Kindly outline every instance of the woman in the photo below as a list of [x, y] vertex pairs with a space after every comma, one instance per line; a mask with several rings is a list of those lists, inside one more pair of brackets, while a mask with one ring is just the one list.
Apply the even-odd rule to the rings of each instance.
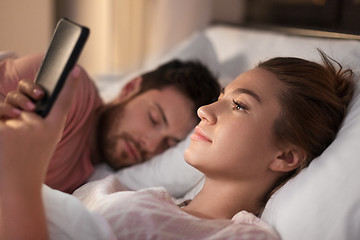
[[[270, 239], [279, 238], [274, 231], [249, 213], [260, 214], [266, 201], [272, 192], [305, 167], [331, 143], [337, 134], [353, 92], [352, 71], [342, 69], [340, 65], [336, 68], [325, 54], [320, 52], [324, 65], [297, 58], [275, 58], [261, 63], [255, 68], [240, 75], [224, 89], [216, 102], [200, 108], [197, 113], [202, 120], [196, 128], [190, 145], [184, 154], [187, 162], [204, 173], [206, 178], [203, 188], [188, 204], [180, 209], [163, 189], [152, 189], [135, 192], [117, 192], [112, 189], [99, 197], [96, 205], [88, 203], [86, 197], [80, 197], [90, 210], [100, 213], [111, 225], [115, 234], [123, 236], [128, 227], [137, 227], [137, 235], [128, 234], [125, 238], [140, 236], [170, 238], [170, 234], [196, 239], [207, 238], [219, 234], [223, 239], [227, 236], [246, 238], [252, 234], [257, 236], [261, 234]], [[30, 113], [22, 113], [19, 119], [3, 121], [0, 127], [2, 146], [0, 162], [0, 185], [1, 195], [12, 193], [13, 202], [1, 200], [1, 221], [8, 216], [17, 219], [16, 212], [9, 211], [23, 206], [24, 192], [34, 197], [32, 211], [43, 213], [37, 216], [43, 220], [44, 212], [41, 201], [40, 190], [46, 166], [46, 159], [50, 158], [52, 152], [46, 151], [37, 156], [42, 148], [31, 142], [26, 158], [37, 162], [33, 163], [24, 162], [25, 157], [18, 152], [13, 159], [9, 159], [17, 148], [12, 145], [18, 140], [26, 144], [26, 135], [32, 133], [30, 127], [18, 128], [28, 125], [49, 129], [49, 134], [38, 138], [51, 148], [60, 131], [52, 130], [52, 124], [61, 125], [61, 118], [67, 110], [63, 95], [49, 118], [43, 120]], [[26, 173], [26, 165], [35, 169], [36, 178], [26, 175], [28, 184], [21, 186], [17, 172], [19, 168]], [[0, 232], [19, 233], [3, 227]], [[71, 94], [68, 85], [61, 95]], [[46, 238], [46, 225], [39, 227]], [[5, 141], [5, 135], [10, 136], [11, 142]], [[23, 91], [31, 96], [32, 89]], [[8, 110], [14, 107], [9, 104], [5, 105]], [[152, 223], [159, 227], [149, 227]], [[81, 195], [82, 188], [76, 193]]]
[[[259, 214], [268, 198], [272, 192], [309, 164], [311, 160], [320, 155], [335, 137], [345, 114], [347, 106], [353, 94], [352, 71], [348, 70], [336, 69], [322, 52], [321, 55], [325, 66], [297, 58], [275, 58], [259, 64], [257, 68], [244, 73], [227, 86], [217, 102], [199, 109], [198, 114], [202, 121], [196, 128], [192, 143], [186, 151], [185, 155], [187, 162], [206, 174], [206, 182], [201, 192], [184, 210], [195, 213], [200, 209], [204, 209], [208, 217], [230, 217], [240, 209]], [[227, 197], [223, 199], [233, 199], [239, 204], [223, 209], [227, 205], [217, 202], [210, 202], [208, 207], [202, 200], [215, 191]]]

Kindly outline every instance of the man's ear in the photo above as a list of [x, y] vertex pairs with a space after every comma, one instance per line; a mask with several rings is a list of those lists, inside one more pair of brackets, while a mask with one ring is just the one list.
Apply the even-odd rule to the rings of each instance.
[[125, 85], [122, 89], [119, 94], [115, 100], [117, 102], [122, 101], [129, 98], [139, 92], [140, 88], [141, 88], [142, 78], [141, 76], [140, 76], [133, 79], [127, 83]]
[[279, 152], [270, 164], [269, 168], [273, 171], [280, 172], [289, 172], [295, 169], [301, 165], [305, 160], [306, 159], [306, 155], [305, 151], [301, 148], [299, 147], [293, 146]]

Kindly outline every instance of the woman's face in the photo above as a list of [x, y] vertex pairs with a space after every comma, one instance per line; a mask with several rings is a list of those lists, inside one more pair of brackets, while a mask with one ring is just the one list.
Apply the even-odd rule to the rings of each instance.
[[256, 68], [240, 75], [224, 89], [216, 102], [198, 109], [198, 114], [201, 120], [191, 137], [191, 143], [185, 153], [185, 157], [186, 161], [204, 173], [208, 177], [229, 179], [249, 179], [258, 176], [269, 170], [269, 163], [280, 153], [273, 135], [273, 126], [274, 120], [278, 118], [280, 111], [280, 105], [278, 101], [278, 96], [283, 86], [281, 82], [270, 72]]

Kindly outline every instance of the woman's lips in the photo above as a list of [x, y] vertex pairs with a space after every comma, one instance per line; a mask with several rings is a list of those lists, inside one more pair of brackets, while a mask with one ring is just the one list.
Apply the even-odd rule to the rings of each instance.
[[212, 141], [200, 127], [196, 127], [194, 132], [191, 136], [191, 139], [194, 140], [210, 142], [212, 142]]

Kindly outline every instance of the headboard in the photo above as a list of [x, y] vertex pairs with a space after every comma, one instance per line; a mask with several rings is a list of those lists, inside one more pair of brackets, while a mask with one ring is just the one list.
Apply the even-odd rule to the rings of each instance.
[[360, 16], [359, 12], [360, 8], [360, 1], [356, 0], [283, 0], [266, 1], [262, 0], [246, 0], [246, 17], [245, 22], [253, 24], [268, 24], [280, 26], [291, 27], [306, 28], [336, 32], [356, 34], [360, 34]]
[[[271, 1], [265, 0], [237, 0], [243, 4], [236, 4], [242, 10], [238, 11], [242, 16], [229, 19], [223, 18], [218, 18], [213, 23], [229, 24], [243, 27], [247, 27], [263, 29], [304, 36], [327, 37], [333, 38], [352, 39], [360, 40], [360, 0], [275, 0]], [[222, 4], [235, 4], [231, 1], [223, 1]], [[229, 5], [228, 9], [232, 8]]]

